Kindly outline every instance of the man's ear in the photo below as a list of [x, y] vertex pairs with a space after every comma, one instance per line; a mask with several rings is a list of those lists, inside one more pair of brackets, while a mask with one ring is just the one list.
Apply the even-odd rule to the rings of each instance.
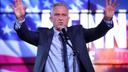
[[70, 18], [71, 17], [68, 17], [68, 21]]
[[52, 23], [52, 17], [50, 16], [49, 18]]
[[70, 18], [68, 15], [68, 22]]

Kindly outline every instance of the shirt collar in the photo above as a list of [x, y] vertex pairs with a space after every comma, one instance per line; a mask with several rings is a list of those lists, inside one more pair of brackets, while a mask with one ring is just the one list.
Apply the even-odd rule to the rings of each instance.
[[57, 35], [61, 32], [57, 30], [56, 30], [54, 26], [53, 28], [55, 36], [56, 35]]

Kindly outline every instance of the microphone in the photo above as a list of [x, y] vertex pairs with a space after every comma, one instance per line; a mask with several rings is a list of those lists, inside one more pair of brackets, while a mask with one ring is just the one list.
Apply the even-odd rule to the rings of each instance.
[[65, 27], [61, 28], [61, 32], [60, 32], [62, 35], [65, 41], [69, 46], [70, 47], [72, 48], [74, 55], [74, 56], [78, 53], [80, 52], [78, 51], [74, 48], [72, 44], [69, 36], [67, 32], [67, 28], [63, 28]]
[[61, 32], [66, 40], [69, 40], [70, 39], [68, 35], [67, 30], [66, 28], [62, 28], [61, 31]]

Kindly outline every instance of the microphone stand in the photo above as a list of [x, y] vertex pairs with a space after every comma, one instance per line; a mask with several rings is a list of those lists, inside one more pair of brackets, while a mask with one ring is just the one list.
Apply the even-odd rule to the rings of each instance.
[[66, 32], [65, 30], [64, 32], [62, 32], [63, 37], [67, 45], [72, 48], [73, 52], [73, 72], [76, 72], [76, 64], [78, 51], [73, 47], [74, 46], [70, 44], [69, 41], [71, 42], [71, 41], [67, 33]]

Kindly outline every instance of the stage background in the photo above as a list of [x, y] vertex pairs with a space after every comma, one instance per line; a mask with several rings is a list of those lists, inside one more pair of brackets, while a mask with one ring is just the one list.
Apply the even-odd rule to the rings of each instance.
[[[127, 44], [128, 38], [128, 11], [127, 3], [128, 5], [128, 0], [117, 0], [119, 6], [113, 18], [114, 26], [114, 28], [109, 31], [105, 36], [97, 40], [87, 44], [91, 60], [92, 60], [96, 72], [128, 72], [128, 52], [127, 47], [128, 49], [128, 42]], [[33, 67], [35, 59], [37, 49], [36, 47], [25, 42], [20, 39], [19, 38], [13, 28], [14, 22], [15, 24], [16, 19], [12, 10], [9, 5], [14, 3], [13, 2], [12, 0], [0, 0], [0, 72], [32, 72]], [[23, 0], [24, 5], [28, 6], [27, 7], [26, 21], [28, 22], [28, 26], [30, 30], [37, 31], [35, 30], [39, 27], [47, 27], [51, 28], [53, 26], [52, 25], [49, 19], [49, 15], [51, 7], [54, 3], [61, 2], [63, 2], [67, 4], [70, 10], [70, 15], [69, 26], [74, 25], [81, 24], [85, 28], [90, 28], [95, 27], [99, 24], [103, 17], [103, 11], [105, 4], [105, 0]]]

